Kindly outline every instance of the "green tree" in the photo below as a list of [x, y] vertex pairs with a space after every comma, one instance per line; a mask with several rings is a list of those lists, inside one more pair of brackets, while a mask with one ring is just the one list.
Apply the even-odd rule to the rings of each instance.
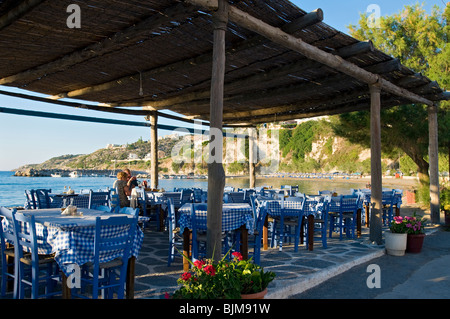
[[[438, 7], [434, 7], [431, 14], [427, 14], [421, 5], [417, 4], [413, 6], [406, 6], [400, 13], [380, 18], [378, 27], [374, 28], [369, 27], [368, 20], [365, 15], [361, 15], [358, 26], [350, 25], [349, 30], [351, 35], [360, 40], [371, 40], [378, 49], [399, 59], [402, 64], [437, 81], [441, 88], [446, 89], [450, 81], [450, 49], [447, 44], [450, 36], [450, 30], [447, 22], [450, 15], [450, 7], [448, 3], [443, 13]], [[419, 179], [422, 185], [428, 185], [429, 181], [427, 155], [428, 157], [428, 115], [426, 105], [409, 104], [381, 110], [381, 115], [383, 152], [390, 153], [397, 152], [397, 148], [403, 150], [414, 162], [418, 168]], [[341, 115], [339, 123], [334, 126], [335, 133], [345, 137], [351, 141], [366, 146], [370, 145], [369, 112], [356, 112]], [[446, 101], [440, 103], [439, 122], [439, 139], [441, 147], [450, 147], [450, 128], [449, 107], [450, 103]]]

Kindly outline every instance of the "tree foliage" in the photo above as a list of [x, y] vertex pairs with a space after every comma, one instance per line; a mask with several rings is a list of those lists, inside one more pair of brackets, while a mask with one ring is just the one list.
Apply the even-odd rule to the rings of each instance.
[[[448, 45], [448, 40], [450, 36], [450, 29], [447, 23], [450, 16], [450, 7], [449, 3], [443, 11], [435, 6], [430, 14], [426, 13], [422, 5], [417, 4], [412, 6], [406, 6], [400, 13], [380, 18], [379, 23], [376, 27], [370, 27], [366, 15], [361, 15], [358, 26], [353, 25], [349, 26], [350, 34], [360, 40], [371, 40], [378, 49], [399, 59], [402, 64], [438, 82], [441, 88], [447, 89], [450, 81], [450, 49]], [[409, 104], [381, 110], [382, 146], [384, 152], [395, 152], [399, 149], [403, 150], [417, 165], [421, 182], [425, 184], [429, 181], [428, 174], [428, 115], [426, 105]], [[340, 123], [334, 126], [336, 134], [346, 137], [351, 141], [366, 146], [370, 146], [369, 112], [357, 112], [340, 115]], [[441, 147], [450, 147], [450, 124], [449, 107], [450, 103], [446, 101], [440, 103], [439, 122], [439, 141]]]

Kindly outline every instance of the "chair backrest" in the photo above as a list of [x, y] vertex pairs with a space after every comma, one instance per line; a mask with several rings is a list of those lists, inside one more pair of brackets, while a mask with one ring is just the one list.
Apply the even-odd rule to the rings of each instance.
[[190, 189], [182, 189], [181, 192], [181, 205], [182, 205], [186, 203], [192, 203], [193, 199], [192, 195], [193, 193], [194, 192]]
[[245, 190], [244, 191], [244, 201], [250, 204], [251, 196], [255, 195], [256, 193], [257, 192], [253, 189], [247, 189]]
[[88, 208], [92, 208], [92, 206], [99, 206], [101, 205], [106, 206], [110, 206], [111, 198], [111, 196], [110, 191], [101, 191], [95, 192], [91, 189], [89, 192], [89, 201]]
[[226, 194], [228, 199], [227, 200], [228, 203], [243, 203], [245, 202], [244, 198], [245, 194], [242, 190], [242, 192], [230, 192]]
[[202, 203], [193, 203], [195, 204], [191, 204], [191, 221], [192, 233], [193, 233], [199, 230], [207, 230], [207, 205]]
[[173, 232], [177, 226], [175, 210], [174, 205], [172, 199], [169, 198], [167, 201], [167, 217], [169, 228], [169, 234], [173, 233]]
[[181, 192], [175, 192], [173, 193], [164, 193], [164, 195], [163, 195], [165, 200], [172, 199], [173, 204], [176, 209], [180, 207], [181, 205]]
[[72, 198], [70, 200], [72, 203], [72, 205], [82, 208], [89, 208], [89, 194], [79, 194], [79, 195]]
[[36, 227], [34, 214], [29, 216], [19, 213], [16, 213], [12, 215], [14, 226], [14, 230], [16, 251], [18, 260], [23, 258], [24, 251], [31, 253], [31, 258], [32, 266], [37, 270], [39, 260], [38, 257], [38, 248], [36, 232]]
[[328, 212], [332, 212], [339, 213], [341, 210], [341, 202], [342, 196], [330, 196], [329, 199], [328, 208]]
[[50, 208], [50, 199], [49, 194], [51, 191], [51, 189], [36, 189], [34, 193], [35, 195], [36, 204], [36, 208], [41, 209], [46, 208]]
[[138, 217], [139, 215], [139, 208], [125, 207], [123, 207], [119, 209], [119, 214], [126, 214]]
[[194, 188], [192, 189], [193, 193], [193, 199], [194, 203], [198, 203], [202, 202], [202, 193], [203, 193], [202, 189], [198, 188]]
[[13, 216], [16, 212], [16, 208], [11, 210], [9, 209], [4, 207], [0, 207], [0, 238], [1, 250], [4, 251], [6, 247], [6, 242], [8, 242], [15, 245], [14, 226]]
[[382, 191], [382, 204], [385, 205], [392, 205], [394, 202], [395, 195], [394, 197], [395, 190], [391, 190], [387, 191]]
[[303, 213], [304, 206], [305, 202], [303, 201], [283, 201], [282, 204], [282, 209], [281, 211], [284, 216], [298, 216]]
[[137, 217], [130, 218], [132, 217], [116, 215], [106, 218], [97, 217], [96, 219], [94, 245], [94, 272], [98, 272], [100, 262], [110, 261], [106, 259], [113, 254], [117, 257], [121, 257], [124, 264], [127, 265], [128, 258], [129, 258], [134, 240], [137, 222]]
[[35, 190], [25, 190], [26, 204], [25, 210], [26, 209], [35, 209], [37, 208], [36, 203], [35, 194]]

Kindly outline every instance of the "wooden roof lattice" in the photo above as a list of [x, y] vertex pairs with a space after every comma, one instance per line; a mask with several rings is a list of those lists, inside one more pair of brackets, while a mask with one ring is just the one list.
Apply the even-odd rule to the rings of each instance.
[[[11, 86], [48, 95], [54, 99], [71, 98], [102, 103], [101, 110], [139, 107], [141, 111], [170, 110], [188, 117], [209, 120], [213, 38], [211, 9], [193, 5], [194, 1], [160, 0], [156, 1], [130, 0], [92, 0], [88, 1], [62, 0], [35, 0], [19, 1], [5, 0], [0, 5], [0, 85]], [[370, 109], [370, 93], [367, 83], [268, 39], [230, 20], [227, 27], [223, 122], [227, 124], [247, 123], [253, 124]], [[448, 92], [443, 91], [435, 82], [401, 65], [399, 61], [374, 48], [370, 42], [362, 42], [323, 23], [321, 9], [308, 14], [288, 1], [270, 0], [229, 1], [231, 6], [324, 52], [338, 56], [355, 67], [377, 75], [399, 88], [433, 102], [448, 98]], [[66, 8], [71, 4], [79, 4], [81, 11], [81, 28], [69, 28], [66, 23], [69, 14]], [[412, 102], [408, 97], [382, 91], [382, 106], [387, 107]]]

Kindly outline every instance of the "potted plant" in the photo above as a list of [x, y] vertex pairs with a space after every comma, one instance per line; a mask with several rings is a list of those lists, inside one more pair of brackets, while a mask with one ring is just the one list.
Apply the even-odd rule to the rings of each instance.
[[406, 219], [401, 216], [395, 216], [390, 226], [390, 231], [385, 232], [385, 247], [386, 251], [389, 255], [398, 256], [402, 256], [405, 254], [407, 243], [407, 234]]
[[[181, 275], [177, 282], [181, 285], [173, 294], [173, 298], [178, 299], [239, 299], [244, 297], [243, 294], [252, 293], [267, 292], [267, 286], [275, 277], [274, 272], [264, 272], [263, 268], [255, 264], [250, 260], [243, 260], [240, 253], [232, 253], [233, 259], [229, 260], [224, 257], [218, 262], [214, 262], [210, 259], [191, 262], [193, 267], [191, 272], [186, 272]], [[253, 295], [251, 298], [258, 297]]]
[[405, 217], [407, 230], [407, 247], [406, 252], [411, 253], [418, 253], [421, 251], [423, 243], [425, 237], [424, 226], [427, 220], [423, 218], [417, 217], [415, 212], [412, 217]]
[[450, 227], [450, 189], [448, 188], [443, 188], [440, 193], [440, 202], [441, 210], [445, 211], [444, 212], [445, 220], [445, 226]]

